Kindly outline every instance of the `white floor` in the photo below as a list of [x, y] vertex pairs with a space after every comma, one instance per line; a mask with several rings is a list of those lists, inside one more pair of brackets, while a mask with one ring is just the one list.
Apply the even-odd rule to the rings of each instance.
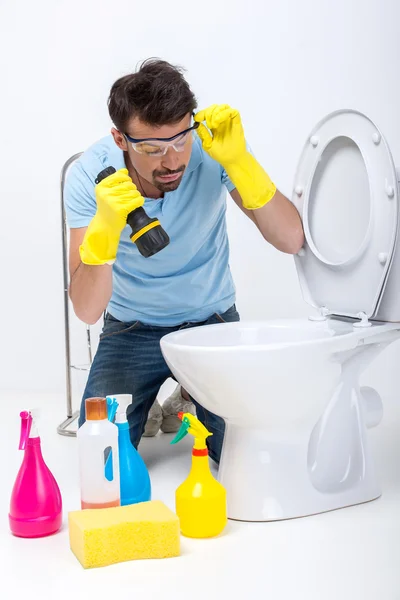
[[[380, 426], [370, 432], [382, 484], [383, 496], [375, 502], [322, 515], [284, 522], [256, 524], [230, 522], [223, 536], [212, 540], [191, 540], [182, 538], [182, 556], [176, 559], [124, 563], [100, 569], [84, 570], [69, 549], [66, 512], [79, 508], [79, 496], [76, 439], [57, 436], [56, 426], [64, 418], [63, 399], [58, 397], [1, 394], [2, 417], [0, 445], [2, 460], [2, 478], [0, 501], [0, 547], [1, 599], [8, 600], [23, 597], [62, 600], [68, 598], [125, 598], [201, 599], [235, 598], [341, 600], [400, 599], [400, 398], [385, 399], [385, 417]], [[15, 538], [9, 533], [7, 516], [11, 489], [22, 458], [22, 453], [18, 452], [19, 428], [19, 410], [39, 405], [44, 411], [41, 428], [43, 454], [60, 485], [64, 504], [64, 525], [62, 531], [50, 538], [27, 540]], [[186, 476], [190, 463], [191, 442], [188, 437], [176, 446], [169, 446], [170, 436], [160, 435], [143, 441], [140, 450], [150, 470], [154, 499], [161, 499], [174, 510], [174, 491]]]

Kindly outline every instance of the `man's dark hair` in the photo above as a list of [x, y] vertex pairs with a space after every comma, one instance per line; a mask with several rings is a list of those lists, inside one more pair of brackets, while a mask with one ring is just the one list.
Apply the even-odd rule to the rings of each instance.
[[131, 118], [137, 117], [143, 122], [152, 126], [159, 126], [179, 123], [188, 113], [192, 113], [197, 106], [197, 101], [183, 75], [183, 69], [162, 60], [153, 58], [145, 60], [136, 72], [122, 77], [113, 84], [108, 101], [109, 114], [116, 128], [125, 133], [127, 124]]

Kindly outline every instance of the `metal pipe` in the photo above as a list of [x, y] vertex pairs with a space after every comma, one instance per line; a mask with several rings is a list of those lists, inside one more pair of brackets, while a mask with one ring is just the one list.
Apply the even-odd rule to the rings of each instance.
[[73, 162], [74, 162], [81, 156], [82, 152], [74, 155], [69, 158], [64, 165], [61, 172], [61, 208], [62, 230], [62, 247], [63, 269], [64, 303], [64, 320], [65, 342], [66, 389], [67, 419], [57, 427], [57, 432], [61, 435], [74, 436], [75, 432], [68, 430], [68, 426], [79, 416], [79, 411], [73, 413], [72, 408], [71, 364], [70, 340], [69, 329], [69, 300], [68, 287], [69, 283], [68, 266], [68, 250], [66, 217], [64, 205], [64, 190], [67, 171]]
[[92, 355], [91, 338], [90, 326], [88, 325], [86, 326], [88, 350], [89, 362], [90, 367], [93, 361]]

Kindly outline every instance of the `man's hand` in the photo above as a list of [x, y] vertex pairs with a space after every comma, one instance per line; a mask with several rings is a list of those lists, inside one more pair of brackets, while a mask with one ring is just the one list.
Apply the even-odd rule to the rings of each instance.
[[[276, 191], [276, 187], [267, 174], [246, 147], [246, 142], [239, 112], [226, 105], [212, 105], [211, 107], [196, 114], [194, 120], [200, 123], [197, 132], [202, 142], [203, 148], [209, 155], [223, 166], [228, 176], [239, 192], [244, 207], [249, 210], [254, 210], [262, 207], [274, 197]], [[205, 121], [207, 128], [202, 122]]]
[[80, 255], [82, 263], [90, 265], [112, 264], [116, 258], [121, 233], [126, 225], [129, 213], [144, 204], [144, 200], [129, 176], [127, 169], [120, 169], [100, 182], [95, 189], [97, 211], [88, 227], [80, 249]]
[[[209, 155], [226, 169], [227, 166], [236, 162], [246, 154], [246, 142], [239, 112], [226, 105], [213, 105], [209, 108], [201, 111], [195, 115], [194, 120], [200, 123], [197, 132], [202, 142], [203, 147]], [[205, 121], [207, 128], [203, 123]]]

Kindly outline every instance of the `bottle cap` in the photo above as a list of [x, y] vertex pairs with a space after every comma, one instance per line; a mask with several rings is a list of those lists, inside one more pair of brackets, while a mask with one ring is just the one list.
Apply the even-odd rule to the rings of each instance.
[[98, 398], [90, 398], [86, 399], [85, 404], [86, 416], [86, 420], [103, 420], [107, 419], [107, 405], [106, 398], [96, 397]]
[[127, 423], [127, 409], [132, 403], [132, 394], [118, 394], [114, 396], [117, 403], [117, 410], [116, 414], [115, 423]]

